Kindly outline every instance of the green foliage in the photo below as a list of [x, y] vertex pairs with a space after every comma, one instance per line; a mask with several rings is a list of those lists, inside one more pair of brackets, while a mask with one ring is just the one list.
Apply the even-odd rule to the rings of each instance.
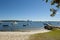
[[[55, 4], [58, 4], [56, 6], [58, 11], [59, 7], [60, 9], [60, 0], [51, 0], [50, 2], [51, 6]], [[51, 17], [55, 16], [55, 15], [57, 11], [51, 11], [53, 13], [49, 16], [53, 16]], [[50, 0], [46, 0], [46, 4], [48, 1]], [[53, 9], [52, 7], [51, 9]], [[56, 10], [55, 8], [54, 10]]]
[[49, 0], [46, 0], [46, 4], [48, 1]]
[[53, 16], [51, 17], [55, 16], [55, 15], [57, 11], [58, 10], [56, 10], [52, 8], [49, 10], [53, 13], [49, 16]]

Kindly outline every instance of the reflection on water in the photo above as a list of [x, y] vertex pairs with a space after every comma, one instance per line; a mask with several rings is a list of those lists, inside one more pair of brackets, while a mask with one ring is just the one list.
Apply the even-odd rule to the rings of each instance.
[[15, 31], [13, 30], [18, 31], [19, 30], [20, 31], [25, 30], [23, 31], [27, 30], [25, 31], [34, 30], [38, 30], [44, 27], [44, 23], [48, 23], [54, 26], [60, 26], [60, 22], [58, 21], [47, 21], [49, 22], [45, 21], [44, 22], [38, 21], [28, 21], [20, 22], [22, 21], [18, 22], [14, 22], [10, 21], [11, 22], [0, 22], [0, 30], [2, 31], [6, 30], [7, 31]]

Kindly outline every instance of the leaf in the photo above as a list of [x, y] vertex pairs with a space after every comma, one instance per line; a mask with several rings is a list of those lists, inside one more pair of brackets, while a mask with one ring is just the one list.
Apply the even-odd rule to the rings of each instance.
[[54, 15], [55, 17], [56, 11], [53, 11], [51, 15], [49, 15], [53, 17]]
[[48, 1], [49, 0], [46, 0], [46, 4]]
[[52, 17], [53, 17], [56, 15], [54, 14], [49, 15]]
[[51, 5], [54, 5], [55, 2], [53, 1], [51, 1]]
[[49, 10], [52, 12], [57, 12], [57, 10], [52, 8]]
[[55, 16], [56, 12], [58, 11], [56, 10], [52, 8], [52, 9], [49, 10], [53, 13], [49, 16], [53, 16], [51, 17]]
[[59, 8], [60, 8], [60, 4], [57, 4], [56, 7]]

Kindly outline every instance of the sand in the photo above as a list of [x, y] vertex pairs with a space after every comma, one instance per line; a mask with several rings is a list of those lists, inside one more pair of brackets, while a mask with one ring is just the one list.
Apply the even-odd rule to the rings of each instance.
[[40, 33], [50, 32], [48, 31], [50, 30], [33, 30], [35, 31], [25, 32], [0, 32], [0, 40], [28, 40], [29, 36], [33, 34]]

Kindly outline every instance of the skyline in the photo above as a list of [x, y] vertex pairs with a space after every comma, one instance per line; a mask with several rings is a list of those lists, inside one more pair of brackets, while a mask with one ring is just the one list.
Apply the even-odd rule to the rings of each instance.
[[[50, 3], [45, 3], [44, 1], [40, 0], [0, 0], [0, 20], [26, 20], [39, 21], [59, 21], [60, 20], [59, 16], [60, 16], [59, 12], [60, 14], [60, 9], [57, 13], [56, 16], [52, 17], [50, 16], [50, 12], [51, 13], [49, 9], [52, 7], [48, 4]], [[54, 7], [54, 6], [53, 5], [53, 7]]]

